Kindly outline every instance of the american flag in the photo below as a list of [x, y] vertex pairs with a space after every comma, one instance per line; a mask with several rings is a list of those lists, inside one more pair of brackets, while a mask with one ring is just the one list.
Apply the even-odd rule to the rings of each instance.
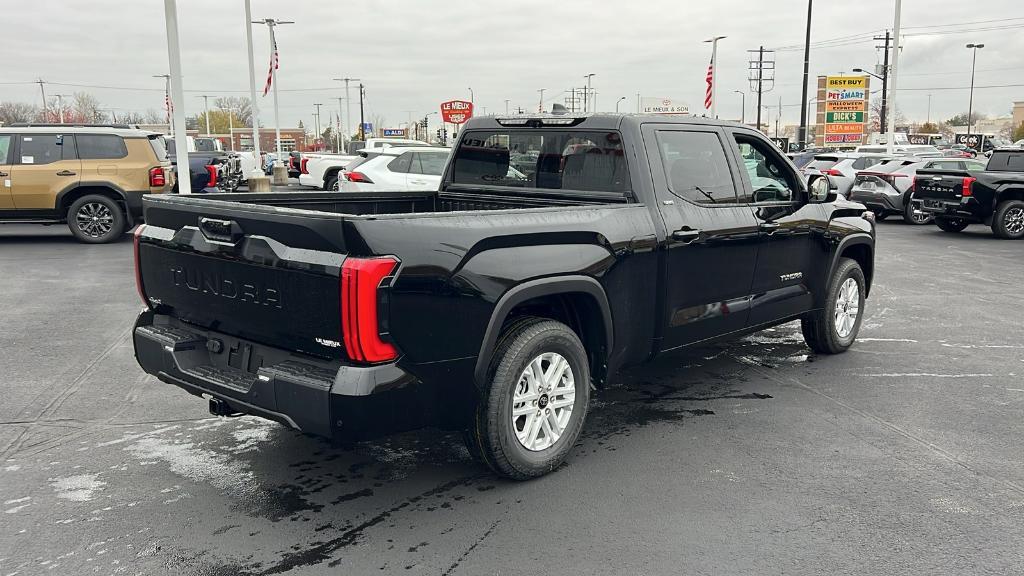
[[712, 104], [713, 94], [713, 75], [714, 59], [713, 56], [707, 69], [706, 78], [706, 93], [704, 103], [706, 109], [710, 109]]
[[169, 92], [165, 92], [165, 102], [166, 120], [169, 125], [171, 122], [171, 118], [173, 111], [173, 104]]
[[263, 92], [263, 96], [266, 96], [271, 88], [273, 76], [273, 72], [275, 69], [279, 69], [279, 57], [276, 39], [273, 39], [272, 48], [272, 52], [266, 85]]

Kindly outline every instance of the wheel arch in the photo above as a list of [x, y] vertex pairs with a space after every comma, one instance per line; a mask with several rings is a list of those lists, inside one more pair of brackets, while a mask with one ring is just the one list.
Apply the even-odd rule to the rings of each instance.
[[829, 269], [828, 278], [831, 278], [841, 258], [850, 258], [858, 262], [864, 274], [865, 280], [865, 298], [870, 292], [874, 270], [874, 242], [871, 236], [867, 234], [856, 234], [847, 237], [842, 240], [836, 250]]
[[121, 206], [126, 218], [130, 218], [127, 203], [127, 195], [125, 191], [116, 185], [108, 182], [91, 182], [83, 181], [66, 187], [57, 195], [55, 209], [61, 215], [66, 216], [68, 210], [75, 201], [84, 196], [94, 194], [106, 196], [114, 200]]
[[486, 328], [474, 370], [474, 378], [479, 386], [485, 385], [489, 376], [489, 371], [499, 339], [504, 329], [517, 319], [525, 317], [537, 317], [553, 319], [564, 323], [574, 331], [583, 343], [588, 356], [593, 380], [598, 383], [603, 383], [607, 376], [607, 361], [613, 347], [614, 339], [611, 309], [603, 287], [593, 277], [575, 276], [544, 278], [522, 283], [509, 290], [497, 301]]

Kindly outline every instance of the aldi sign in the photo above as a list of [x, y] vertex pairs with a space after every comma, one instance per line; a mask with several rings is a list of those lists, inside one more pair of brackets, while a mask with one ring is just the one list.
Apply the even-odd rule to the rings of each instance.
[[406, 137], [406, 130], [403, 128], [393, 128], [389, 129], [385, 128], [382, 132], [382, 137]]

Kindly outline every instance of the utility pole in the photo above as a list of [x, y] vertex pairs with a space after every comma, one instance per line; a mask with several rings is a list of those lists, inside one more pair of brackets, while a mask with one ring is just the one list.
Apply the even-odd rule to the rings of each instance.
[[780, 95], [779, 99], [778, 110], [775, 121], [775, 137], [778, 138], [779, 136], [779, 126], [782, 108], [782, 99]]
[[63, 109], [63, 97], [69, 97], [72, 95], [60, 94], [55, 94], [58, 102], [59, 123], [64, 125], [65, 119]]
[[592, 77], [596, 75], [592, 73], [584, 76], [587, 82], [587, 84], [584, 93], [584, 102], [583, 113], [585, 114], [589, 112], [588, 99], [591, 88]]
[[887, 154], [892, 155], [894, 151], [895, 141], [895, 130], [897, 79], [899, 55], [900, 35], [901, 5], [901, 0], [895, 0], [895, 8], [893, 34], [893, 41], [895, 49], [892, 56], [891, 83], [891, 92], [889, 93], [888, 104], [892, 109], [892, 113], [888, 114], [887, 119]]
[[546, 89], [543, 88], [538, 90], [540, 96], [539, 100], [538, 113], [543, 113], [543, 99], [544, 93]]
[[724, 36], [716, 36], [703, 42], [712, 44], [711, 72], [711, 96], [710, 109], [712, 118], [717, 118], [716, 94], [717, 88], [717, 74], [716, 70], [717, 64], [717, 42], [721, 39], [727, 38]]
[[206, 133], [207, 137], [211, 136], [210, 120], [208, 102], [209, 95], [202, 95], [198, 97], [204, 98], [205, 121]]
[[880, 126], [880, 131], [884, 131], [887, 125], [888, 105], [888, 96], [887, 89], [891, 43], [891, 38], [890, 31], [887, 30], [884, 37], [874, 37], [875, 40], [885, 41], [882, 47], [875, 47], [884, 49], [883, 60], [883, 66], [881, 78], [882, 84], [882, 100], [879, 114]]
[[756, 129], [761, 130], [761, 112], [762, 100], [763, 80], [764, 46], [760, 46], [758, 51], [757, 84], [757, 108]]
[[315, 117], [315, 122], [316, 138], [318, 139], [321, 137], [322, 133], [320, 126], [320, 108], [322, 105], [322, 103], [315, 103], [312, 105], [316, 107], [316, 111], [314, 115]]
[[336, 133], [337, 146], [338, 152], [341, 153], [343, 141], [341, 137], [341, 133], [342, 129], [341, 124], [342, 123], [341, 119], [343, 111], [342, 102], [344, 97], [337, 97], [338, 103], [338, 125], [339, 125], [336, 129], [337, 135]]
[[351, 115], [350, 106], [351, 100], [349, 90], [350, 82], [357, 82], [361, 79], [345, 77], [346, 78], [334, 78], [335, 81], [341, 81], [345, 83], [345, 110], [344, 127], [347, 132], [351, 132]]
[[366, 141], [365, 126], [364, 105], [365, 87], [361, 82], [359, 85], [360, 109], [360, 122], [359, 133], [361, 137], [361, 140]]
[[801, 106], [800, 126], [797, 140], [801, 149], [806, 148], [807, 130], [807, 113], [809, 70], [809, 57], [811, 37], [812, 9], [812, 0], [808, 0], [805, 44], [803, 70], [803, 80]]
[[509, 107], [510, 101], [509, 99], [505, 99], [505, 114], [508, 115], [509, 113]]
[[927, 114], [926, 123], [930, 123], [930, 112], [931, 106], [932, 94], [928, 93], [928, 97]]
[[42, 98], [43, 114], [43, 119], [45, 123], [48, 115], [48, 110], [44, 86], [45, 81], [40, 78], [35, 82], [39, 84]]
[[271, 50], [270, 79], [272, 86], [274, 105], [275, 141], [276, 157], [274, 169], [274, 184], [287, 184], [287, 171], [282, 162], [283, 155], [281, 142], [278, 89], [278, 84], [276, 72], [279, 59], [279, 52], [276, 42], [275, 28], [280, 25], [293, 24], [293, 22], [267, 18], [260, 21], [253, 21], [253, 23], [264, 24], [268, 27]]
[[252, 173], [248, 177], [248, 187], [250, 192], [270, 192], [270, 179], [265, 176], [261, 153], [259, 109], [256, 96], [255, 67], [253, 55], [251, 0], [244, 0], [244, 12], [249, 80], [250, 99], [251, 129], [254, 160]]

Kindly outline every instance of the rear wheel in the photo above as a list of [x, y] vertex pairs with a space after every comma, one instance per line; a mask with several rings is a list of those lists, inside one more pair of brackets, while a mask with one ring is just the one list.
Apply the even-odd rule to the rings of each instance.
[[99, 195], [86, 195], [72, 203], [67, 214], [67, 223], [72, 233], [78, 240], [88, 243], [107, 243], [115, 240], [121, 236], [125, 230], [126, 224], [126, 217], [121, 207], [115, 201], [108, 197]]
[[340, 185], [338, 176], [339, 174], [338, 172], [334, 172], [325, 180], [324, 189], [326, 191], [337, 191], [340, 189]]
[[875, 217], [876, 221], [883, 221], [887, 218], [889, 214], [888, 213], [880, 212], [875, 212]]
[[581, 433], [589, 402], [590, 378], [586, 352], [577, 335], [564, 324], [552, 320], [532, 319], [511, 326], [502, 337], [495, 355], [491, 380], [483, 391], [467, 440], [472, 455], [481, 457], [493, 471], [509, 478], [523, 480], [543, 475], [557, 468], [566, 457]]
[[1002, 202], [997, 206], [993, 220], [991, 225], [993, 232], [997, 237], [1007, 239], [1017, 239], [1024, 238], [1024, 201], [1018, 200], [1010, 200]]
[[942, 230], [946, 232], [955, 233], [961, 232], [968, 226], [968, 222], [961, 218], [950, 218], [936, 217], [934, 220], [935, 224]]
[[824, 308], [813, 313], [801, 321], [802, 332], [806, 343], [814, 351], [820, 353], [834, 354], [843, 352], [849, 348], [857, 337], [863, 313], [866, 287], [865, 277], [857, 261], [847, 258], [841, 258], [829, 283], [829, 289]]
[[928, 224], [933, 220], [933, 216], [926, 212], [915, 209], [912, 197], [908, 198], [904, 207], [903, 219], [907, 224], [920, 225]]

